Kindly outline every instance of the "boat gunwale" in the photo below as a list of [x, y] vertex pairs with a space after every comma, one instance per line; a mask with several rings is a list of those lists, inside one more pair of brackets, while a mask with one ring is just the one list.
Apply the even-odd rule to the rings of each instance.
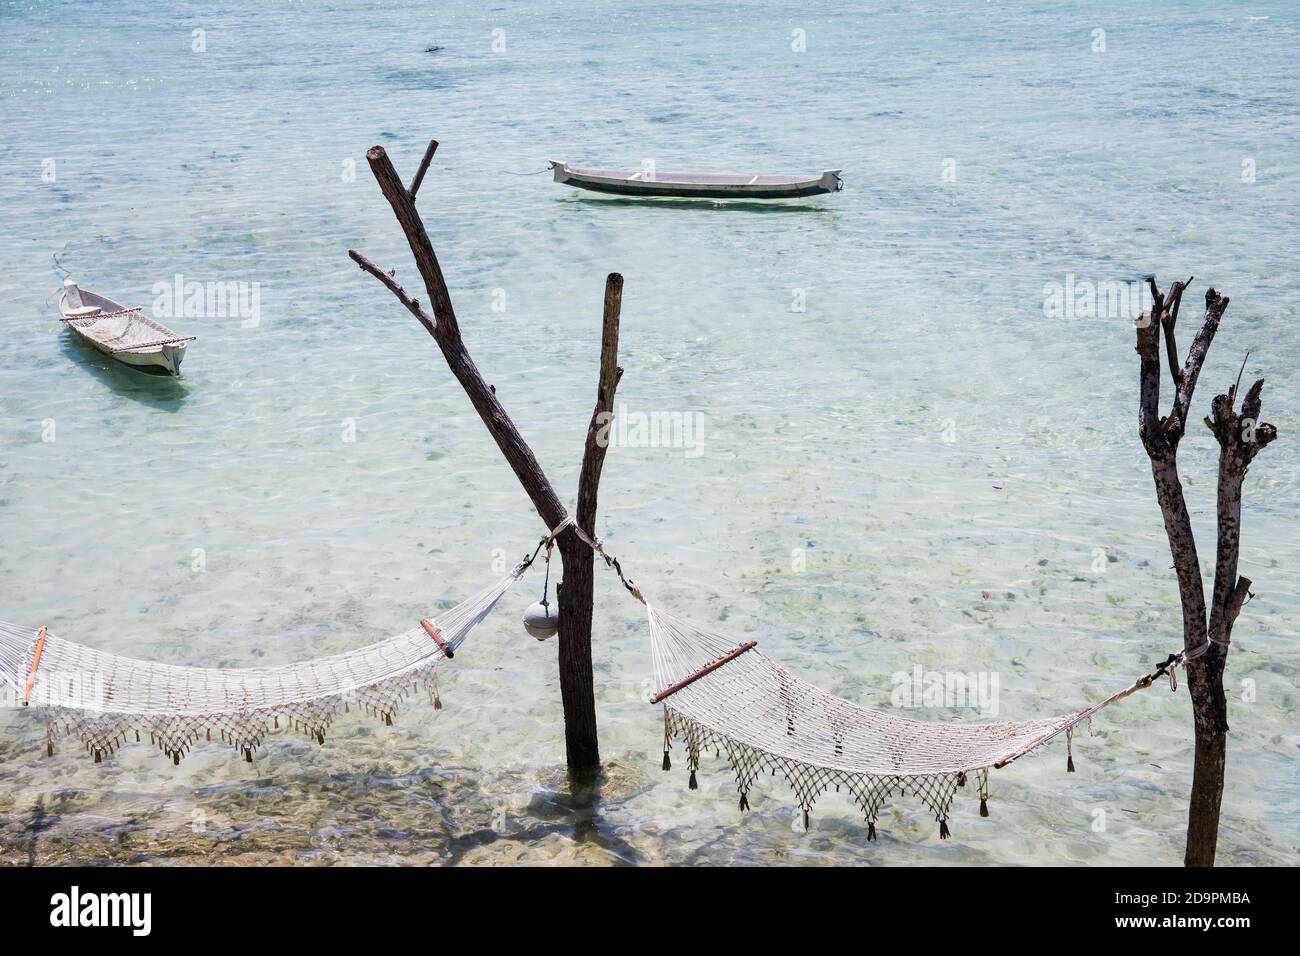
[[[68, 316], [66, 307], [67, 295], [66, 290], [60, 293], [58, 304], [61, 321], [88, 341], [106, 350], [110, 354], [125, 354], [142, 355], [161, 354], [168, 348], [182, 352], [190, 342], [198, 340], [196, 336], [184, 336], [144, 314], [143, 308], [130, 308], [106, 296], [86, 290], [80, 290], [83, 295], [89, 295], [113, 307], [113, 311], [87, 316]], [[102, 337], [93, 334], [94, 325], [102, 319], [123, 313], [128, 314], [134, 313], [140, 322], [166, 336], [163, 340], [144, 343], [132, 346], [116, 346]]]

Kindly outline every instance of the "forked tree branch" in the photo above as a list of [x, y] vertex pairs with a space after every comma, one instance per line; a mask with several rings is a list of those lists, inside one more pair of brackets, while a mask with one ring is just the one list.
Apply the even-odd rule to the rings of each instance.
[[[611, 273], [606, 280], [603, 314], [599, 380], [595, 407], [589, 424], [579, 479], [575, 516], [578, 527], [594, 539], [600, 477], [608, 445], [606, 416], [612, 411], [615, 391], [622, 373], [617, 361], [623, 279], [621, 275]], [[573, 686], [590, 687], [593, 680], [590, 641], [592, 627], [595, 553], [572, 535], [561, 539], [560, 545], [564, 566], [564, 580], [559, 592], [560, 606], [560, 661], [562, 674], [571, 674]], [[599, 759], [594, 732], [588, 741], [580, 731], [585, 721], [595, 728], [596, 720], [594, 698], [587, 694], [566, 694], [566, 751], [570, 757], [570, 766], [579, 771], [597, 766]]]
[[[388, 201], [405, 235], [426, 289], [433, 312], [431, 323], [420, 320], [440, 348], [450, 368], [549, 529], [559, 526], [568, 515], [532, 451], [520, 434], [491, 387], [483, 378], [462, 341], [457, 320], [436, 254], [410, 193], [401, 181], [382, 147], [376, 146], [367, 151], [367, 159], [383, 194]], [[386, 274], [372, 264], [367, 269], [365, 257], [351, 250], [350, 257], [392, 290], [396, 282], [385, 281]]]
[[[409, 190], [402, 183], [382, 147], [376, 146], [367, 151], [367, 160], [404, 233], [425, 286], [433, 314], [432, 318], [392, 278], [359, 253], [350, 250], [351, 259], [382, 283], [417, 317], [443, 353], [445, 359], [549, 530], [559, 527], [569, 516], [552, 486], [496, 395], [495, 389], [484, 380], [465, 346], [435, 251], [415, 206], [415, 198], [438, 144], [431, 140]], [[593, 553], [569, 528], [557, 538], [564, 560], [564, 581], [560, 591], [559, 649], [561, 690], [565, 720], [566, 753], [570, 770], [586, 773], [598, 768], [599, 760], [591, 654], [592, 580]], [[622, 278], [611, 274], [606, 287], [600, 382], [596, 415], [612, 407], [614, 389], [621, 371], [616, 364]], [[589, 436], [579, 492], [578, 515], [587, 534], [594, 533], [596, 495], [605, 448], [591, 449]]]
[[1162, 311], [1161, 322], [1164, 333], [1168, 365], [1175, 388], [1181, 382], [1182, 374], [1179, 365], [1176, 342], [1175, 329], [1183, 292], [1192, 280], [1191, 276], [1187, 282], [1175, 282], [1171, 288], [1166, 306]]
[[411, 299], [404, 290], [395, 280], [392, 273], [383, 271], [366, 257], [355, 250], [349, 250], [349, 256], [365, 271], [372, 275], [389, 289], [408, 310], [417, 318], [430, 334], [434, 334], [436, 321], [426, 313], [421, 307], [418, 300]]
[[408, 190], [411, 201], [415, 201], [417, 193], [428, 169], [439, 144], [436, 140], [431, 140], [428, 146], [417, 171]]
[[580, 527], [589, 535], [594, 534], [594, 520], [597, 509], [597, 493], [604, 460], [608, 449], [608, 426], [608, 417], [612, 415], [615, 393], [624, 370], [617, 364], [623, 278], [620, 274], [612, 273], [607, 277], [603, 310], [602, 341], [597, 399], [587, 434], [580, 476], [575, 516]]
[[[1137, 350], [1141, 358], [1140, 373], [1140, 433], [1149, 456], [1161, 457], [1175, 450], [1184, 433], [1189, 409], [1200, 373], [1229, 300], [1211, 289], [1206, 292], [1206, 312], [1182, 366], [1178, 366], [1175, 330], [1182, 296], [1190, 282], [1175, 282], [1167, 297], [1160, 292], [1153, 277], [1147, 277], [1153, 301], [1152, 311], [1137, 324]], [[1159, 411], [1160, 387], [1159, 337], [1162, 330], [1164, 334], [1166, 357], [1173, 382], [1173, 402], [1168, 416], [1161, 416]]]
[[1217, 503], [1218, 512], [1215, 579], [1209, 631], [1219, 641], [1218, 654], [1225, 654], [1233, 623], [1244, 599], [1243, 588], [1248, 590], [1250, 581], [1237, 576], [1240, 547], [1240, 520], [1244, 479], [1254, 457], [1277, 437], [1277, 429], [1271, 424], [1257, 420], [1262, 408], [1263, 379], [1258, 379], [1243, 398], [1241, 414], [1234, 409], [1237, 386], [1233, 386], [1225, 393], [1217, 395], [1211, 402], [1211, 415], [1204, 419], [1220, 445]]
[[384, 196], [388, 201], [406, 236], [418, 269], [423, 279], [437, 325], [436, 339], [441, 346], [460, 346], [459, 326], [438, 260], [411, 195], [399, 178], [384, 149], [380, 146], [375, 146], [367, 151], [367, 160]]
[[1165, 426], [1166, 433], [1175, 445], [1184, 432], [1196, 383], [1223, 315], [1229, 303], [1228, 297], [1218, 295], [1213, 288], [1206, 291], [1206, 307], [1204, 317], [1189, 349], [1176, 390], [1174, 404]]
[[[1214, 863], [1226, 764], [1227, 704], [1223, 683], [1224, 666], [1234, 624], [1250, 592], [1251, 580], [1238, 574], [1242, 485], [1251, 460], [1278, 435], [1273, 425], [1259, 422], [1263, 381], [1257, 381], [1244, 398], [1240, 415], [1236, 411], [1237, 385], [1214, 398], [1206, 422], [1218, 440], [1220, 448], [1217, 490], [1217, 531], [1215, 577], [1208, 622], [1204, 588], [1195, 541], [1178, 470], [1177, 455], [1198, 378], [1229, 300], [1211, 289], [1207, 291], [1205, 315], [1180, 369], [1177, 360], [1175, 329], [1180, 301], [1188, 283], [1175, 283], [1167, 299], [1161, 295], [1152, 276], [1149, 281], [1154, 304], [1148, 321], [1137, 326], [1137, 348], [1140, 358], [1140, 434], [1150, 460], [1158, 499], [1178, 580], [1195, 728], [1194, 772], [1189, 807], [1185, 864], [1204, 867]], [[1159, 416], [1160, 365], [1159, 332], [1164, 331], [1165, 351], [1175, 391], [1169, 416]]]
[[[1180, 300], [1188, 284], [1175, 283], [1167, 297], [1161, 293], [1153, 277], [1147, 277], [1153, 305], [1149, 321], [1137, 325], [1137, 348], [1140, 358], [1140, 434], [1151, 462], [1154, 483], [1178, 580], [1183, 613], [1184, 649], [1195, 653], [1204, 645], [1208, 628], [1206, 600], [1197, 547], [1177, 465], [1177, 449], [1184, 431], [1183, 424], [1198, 378], [1228, 301], [1211, 289], [1206, 292], [1206, 314], [1194, 338], [1174, 389], [1173, 407], [1168, 417], [1159, 416], [1160, 388], [1160, 332], [1166, 332], [1166, 359], [1174, 360], [1170, 345]], [[1235, 563], [1229, 585], [1235, 584]], [[1171, 370], [1178, 367], [1171, 360]]]

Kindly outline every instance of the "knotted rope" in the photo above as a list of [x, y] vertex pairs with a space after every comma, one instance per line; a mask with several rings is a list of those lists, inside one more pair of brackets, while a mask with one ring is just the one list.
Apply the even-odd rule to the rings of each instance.
[[591, 538], [575, 521], [573, 524], [576, 535], [597, 554], [604, 559], [607, 567], [613, 568], [626, 590], [637, 600], [648, 608], [648, 603], [640, 591], [631, 580], [625, 576], [619, 560], [605, 551], [603, 545], [603, 539], [599, 537]]

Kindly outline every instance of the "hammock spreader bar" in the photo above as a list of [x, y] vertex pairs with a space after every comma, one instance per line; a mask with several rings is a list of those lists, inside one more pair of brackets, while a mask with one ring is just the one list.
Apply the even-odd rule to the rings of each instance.
[[444, 640], [434, 625], [426, 619], [422, 619], [419, 624], [442, 651], [445, 658], [450, 660], [454, 658], [454, 652]]
[[721, 657], [701, 667], [692, 674], [668, 687], [651, 698], [650, 703], [657, 704], [703, 677], [721, 667], [745, 652], [757, 646], [757, 641], [752, 640], [742, 644]]
[[23, 701], [24, 706], [29, 706], [31, 695], [34, 685], [47, 634], [46, 626], [41, 626], [36, 638], [31, 667], [24, 690]]

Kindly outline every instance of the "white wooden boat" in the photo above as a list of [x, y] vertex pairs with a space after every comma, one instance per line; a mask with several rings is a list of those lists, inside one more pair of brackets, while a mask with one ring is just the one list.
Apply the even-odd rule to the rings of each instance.
[[836, 192], [843, 188], [839, 169], [827, 170], [817, 176], [726, 174], [703, 174], [630, 171], [573, 167], [562, 161], [551, 160], [555, 181], [578, 188], [619, 195], [725, 199], [789, 199]]
[[59, 307], [62, 319], [75, 333], [99, 351], [123, 363], [145, 371], [177, 375], [189, 343], [195, 340], [195, 336], [180, 336], [168, 328], [144, 315], [141, 309], [129, 309], [110, 299], [81, 289], [71, 280], [66, 280], [59, 301]]

